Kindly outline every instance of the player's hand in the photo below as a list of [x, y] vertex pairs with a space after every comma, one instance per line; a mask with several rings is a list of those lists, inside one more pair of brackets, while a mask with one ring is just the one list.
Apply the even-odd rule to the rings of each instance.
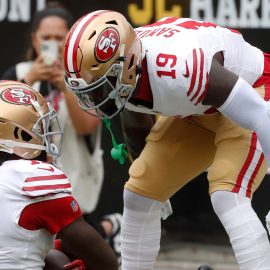
[[69, 263], [64, 266], [64, 270], [86, 270], [85, 266], [82, 260], [76, 259], [78, 260], [75, 260]]

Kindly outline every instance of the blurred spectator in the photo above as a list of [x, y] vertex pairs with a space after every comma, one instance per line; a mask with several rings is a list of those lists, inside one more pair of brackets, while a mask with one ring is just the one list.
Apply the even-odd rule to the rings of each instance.
[[55, 235], [58, 234], [62, 252], [51, 254], [46, 259], [46, 270], [67, 269], [88, 269], [102, 270], [106, 269], [117, 270], [117, 259], [112, 250], [104, 240], [82, 217], [80, 208], [76, 200], [71, 195], [71, 186], [67, 177], [62, 171], [53, 165], [59, 156], [57, 147], [51, 143], [53, 137], [57, 136], [61, 140], [61, 131], [53, 132], [49, 130], [50, 121], [57, 120], [56, 113], [40, 94], [26, 85], [15, 81], [1, 81], [0, 86], [1, 97], [0, 102], [0, 170], [1, 177], [0, 190], [0, 210], [1, 214], [0, 225], [0, 269], [7, 270], [23, 269], [21, 270], [32, 269], [41, 270], [44, 266], [44, 259], [50, 249], [52, 251]]
[[2, 79], [9, 80], [17, 80], [32, 86], [35, 90], [39, 92], [51, 103], [58, 114], [60, 125], [63, 135], [61, 149], [61, 157], [62, 169], [69, 178], [72, 184], [73, 191], [73, 195], [78, 201], [86, 220], [94, 226], [104, 238], [106, 238], [115, 251], [120, 258], [120, 243], [119, 239], [121, 215], [117, 213], [105, 216], [101, 222], [95, 220], [91, 214], [95, 209], [97, 205], [104, 177], [103, 168], [103, 152], [100, 147], [101, 133], [101, 125], [97, 117], [89, 114], [81, 109], [74, 94], [66, 89], [64, 81], [64, 73], [61, 60], [62, 52], [62, 47], [66, 36], [73, 22], [73, 17], [67, 10], [60, 6], [54, 5], [36, 13], [33, 19], [31, 29], [31, 41], [28, 49], [26, 53], [26, 61], [17, 64], [9, 69], [2, 75]]

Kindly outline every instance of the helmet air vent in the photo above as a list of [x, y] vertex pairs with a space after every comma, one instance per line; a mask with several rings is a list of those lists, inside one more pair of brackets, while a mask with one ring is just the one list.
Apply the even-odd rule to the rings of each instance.
[[131, 58], [129, 63], [128, 70], [133, 67], [134, 61], [134, 53]]
[[96, 34], [96, 30], [95, 32], [94, 30], [88, 39], [89, 40], [93, 38]]
[[27, 142], [31, 140], [32, 138], [32, 136], [28, 133], [26, 131], [22, 130], [21, 135], [22, 139]]
[[14, 137], [17, 139], [19, 139], [18, 132], [19, 128], [17, 127], [15, 127], [14, 132]]
[[117, 25], [119, 24], [114, 20], [110, 20], [112, 21], [107, 21], [106, 24], [110, 24]]

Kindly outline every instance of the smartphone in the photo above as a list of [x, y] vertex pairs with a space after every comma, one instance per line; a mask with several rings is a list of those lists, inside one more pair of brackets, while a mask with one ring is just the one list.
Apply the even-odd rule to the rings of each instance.
[[53, 64], [58, 57], [58, 45], [57, 41], [51, 40], [43, 40], [41, 44], [41, 55], [43, 56], [45, 64], [49, 65], [49, 66]]

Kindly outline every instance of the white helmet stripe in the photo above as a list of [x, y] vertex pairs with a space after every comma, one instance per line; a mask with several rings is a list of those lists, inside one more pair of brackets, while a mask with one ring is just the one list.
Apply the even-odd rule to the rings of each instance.
[[68, 36], [68, 41], [65, 49], [65, 53], [64, 58], [65, 56], [64, 62], [65, 60], [66, 69], [71, 77], [77, 78], [79, 77], [77, 63], [77, 53], [79, 45], [80, 40], [85, 30], [89, 23], [90, 22], [95, 18], [95, 15], [100, 14], [106, 12], [108, 12], [108, 10], [100, 10], [88, 14], [82, 18], [76, 26], [73, 32], [71, 32], [69, 38]]

